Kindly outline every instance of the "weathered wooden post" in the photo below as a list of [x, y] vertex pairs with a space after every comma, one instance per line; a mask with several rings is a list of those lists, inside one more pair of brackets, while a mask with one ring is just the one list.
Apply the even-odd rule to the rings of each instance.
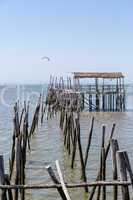
[[131, 181], [132, 187], [133, 189], [133, 173], [129, 159], [127, 152], [125, 150], [124, 155], [124, 157], [127, 170], [129, 174], [130, 179]]
[[95, 79], [96, 95], [96, 111], [99, 111], [99, 96], [98, 83], [98, 78]]
[[86, 168], [88, 157], [88, 156], [90, 148], [92, 136], [94, 124], [94, 117], [92, 117], [91, 128], [89, 133], [88, 142], [85, 155], [85, 166]]
[[92, 97], [91, 84], [89, 87], [89, 110], [91, 113], [92, 109]]
[[[83, 182], [87, 182], [87, 180], [85, 166], [83, 155], [81, 142], [80, 133], [80, 128], [79, 119], [80, 118], [76, 119], [77, 133], [77, 138], [79, 150], [80, 159], [82, 172], [82, 179], [85, 181]], [[88, 192], [88, 187], [85, 187], [85, 191]]]
[[[120, 181], [127, 181], [127, 171], [125, 162], [125, 158], [124, 155], [125, 151], [117, 151], [117, 160], [119, 168], [120, 177]], [[128, 186], [124, 185], [125, 186], [121, 186], [122, 192], [122, 200], [128, 200], [130, 199]]]
[[[56, 177], [56, 176], [53, 170], [50, 166], [47, 166], [46, 168], [52, 180], [55, 184], [59, 184], [60, 183]], [[61, 188], [57, 188], [58, 191], [62, 199], [63, 200], [67, 200], [67, 199], [64, 192], [62, 188], [60, 187]]]
[[[0, 155], [0, 184], [3, 185], [5, 184], [5, 178], [4, 165], [4, 160], [3, 155]], [[1, 196], [1, 200], [7, 200], [6, 191], [6, 189], [2, 189]]]
[[[100, 163], [99, 172], [99, 176], [98, 180], [105, 180], [105, 172], [106, 168], [105, 153], [105, 146], [104, 148], [105, 144], [105, 130], [106, 128], [104, 124], [102, 127], [102, 142], [100, 156]], [[104, 185], [102, 188], [103, 189], [102, 194], [102, 199], [106, 199], [106, 190]], [[101, 191], [101, 186], [98, 186], [97, 200], [100, 199]]]
[[[117, 163], [116, 154], [119, 149], [118, 143], [117, 140], [111, 139], [110, 143], [111, 145], [112, 160], [112, 164], [113, 176], [113, 180], [117, 181], [116, 180], [118, 179], [117, 168]], [[113, 186], [113, 199], [116, 200], [117, 200], [118, 196], [118, 187], [117, 186]]]
[[105, 100], [104, 87], [104, 77], [103, 79], [102, 92], [102, 110], [105, 111]]
[[[115, 124], [113, 124], [111, 132], [109, 139], [109, 141], [106, 147], [105, 154], [105, 159], [106, 161], [110, 148], [110, 140], [112, 139], [114, 132], [115, 128]], [[89, 195], [89, 200], [92, 200], [95, 193], [95, 191], [97, 187], [98, 186], [94, 186], [91, 191]], [[100, 172], [99, 170], [96, 178], [96, 181], [98, 181], [100, 176]]]

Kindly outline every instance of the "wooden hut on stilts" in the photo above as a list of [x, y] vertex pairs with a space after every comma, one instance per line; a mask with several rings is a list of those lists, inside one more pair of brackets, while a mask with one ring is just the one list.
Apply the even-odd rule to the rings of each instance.
[[[120, 72], [115, 72], [111, 73], [107, 72], [105, 73], [91, 72], [74, 72], [73, 78], [74, 82], [74, 89], [82, 94], [82, 98], [84, 105], [84, 107], [88, 107], [89, 111], [124, 111], [125, 109], [125, 96], [124, 79], [124, 75]], [[85, 85], [85, 79], [87, 79], [87, 83]]]

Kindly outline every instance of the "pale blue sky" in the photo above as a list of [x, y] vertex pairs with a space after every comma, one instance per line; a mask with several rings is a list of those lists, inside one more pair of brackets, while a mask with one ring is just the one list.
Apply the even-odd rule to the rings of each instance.
[[[50, 74], [59, 74], [74, 71], [123, 71], [130, 81], [133, 79], [133, 0], [18, 0], [0, 0], [0, 82], [19, 83], [36, 83], [48, 81]], [[49, 56], [52, 61], [41, 60], [42, 56]]]

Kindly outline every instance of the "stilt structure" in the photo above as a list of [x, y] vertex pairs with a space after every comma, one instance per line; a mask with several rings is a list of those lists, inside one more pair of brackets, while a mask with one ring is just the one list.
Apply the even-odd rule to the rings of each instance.
[[59, 104], [70, 105], [74, 104], [74, 107], [78, 105], [78, 109], [82, 110], [95, 111], [124, 111], [125, 109], [125, 96], [124, 79], [124, 75], [120, 72], [105, 73], [89, 72], [74, 72], [73, 75], [73, 82], [69, 76], [66, 80], [62, 77], [59, 78], [50, 76], [50, 83], [49, 87], [50, 95], [52, 90], [52, 94], [57, 94], [55, 95], [54, 95]]
[[[89, 111], [121, 111], [125, 110], [125, 97], [124, 80], [124, 76], [121, 72], [107, 73], [83, 72], [74, 72], [74, 77], [73, 75], [74, 83], [74, 87], [75, 91], [79, 91], [84, 97], [84, 107], [88, 107]], [[85, 79], [87, 79], [87, 83], [85, 85]]]

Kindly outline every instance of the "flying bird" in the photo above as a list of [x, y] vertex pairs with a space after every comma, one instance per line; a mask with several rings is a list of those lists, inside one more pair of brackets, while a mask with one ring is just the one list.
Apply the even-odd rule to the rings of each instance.
[[44, 56], [40, 59], [43, 60], [51, 61], [50, 60], [50, 58], [46, 56]]

